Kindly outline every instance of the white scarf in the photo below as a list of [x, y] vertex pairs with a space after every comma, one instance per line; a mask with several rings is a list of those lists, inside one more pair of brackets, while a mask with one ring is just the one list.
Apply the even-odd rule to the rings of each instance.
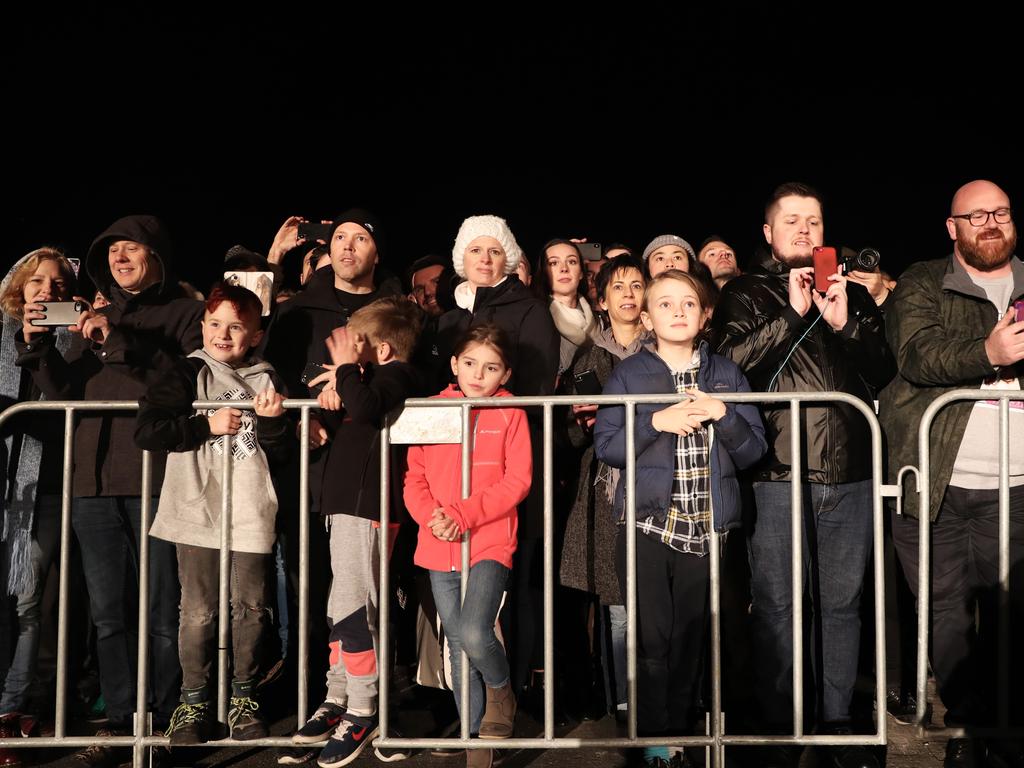
[[550, 312], [556, 327], [560, 335], [578, 347], [583, 344], [595, 329], [595, 319], [588, 303], [583, 297], [578, 297], [578, 308], [571, 308], [555, 300], [550, 301]]

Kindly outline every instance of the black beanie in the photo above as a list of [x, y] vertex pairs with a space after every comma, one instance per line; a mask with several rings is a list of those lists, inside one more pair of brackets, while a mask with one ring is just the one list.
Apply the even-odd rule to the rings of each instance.
[[379, 256], [383, 254], [384, 248], [384, 237], [379, 218], [371, 212], [361, 208], [351, 208], [338, 215], [332, 222], [328, 240], [328, 247], [337, 227], [343, 224], [351, 222], [362, 226], [372, 237]]

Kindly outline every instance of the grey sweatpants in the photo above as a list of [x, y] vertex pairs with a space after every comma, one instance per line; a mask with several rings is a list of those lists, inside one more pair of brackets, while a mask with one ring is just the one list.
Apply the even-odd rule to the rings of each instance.
[[327, 616], [332, 629], [330, 636], [330, 668], [327, 674], [327, 698], [359, 711], [376, 712], [378, 685], [377, 651], [378, 645], [378, 604], [380, 557], [379, 528], [370, 520], [339, 514], [331, 517], [330, 540], [330, 555], [333, 577], [328, 599]]

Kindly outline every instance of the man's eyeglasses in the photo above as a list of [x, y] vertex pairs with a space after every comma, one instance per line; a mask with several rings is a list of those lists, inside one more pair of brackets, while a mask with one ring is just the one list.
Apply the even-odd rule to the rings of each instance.
[[967, 219], [973, 227], [980, 227], [986, 225], [991, 215], [997, 224], [1008, 224], [1012, 219], [1011, 208], [1000, 208], [993, 211], [981, 210], [972, 211], [966, 214], [954, 215], [950, 217], [954, 219]]

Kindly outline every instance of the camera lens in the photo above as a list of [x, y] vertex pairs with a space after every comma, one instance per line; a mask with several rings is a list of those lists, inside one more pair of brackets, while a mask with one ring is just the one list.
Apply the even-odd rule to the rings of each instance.
[[857, 255], [855, 261], [858, 270], [863, 271], [872, 271], [880, 264], [880, 253], [876, 249], [870, 248], [864, 248]]

